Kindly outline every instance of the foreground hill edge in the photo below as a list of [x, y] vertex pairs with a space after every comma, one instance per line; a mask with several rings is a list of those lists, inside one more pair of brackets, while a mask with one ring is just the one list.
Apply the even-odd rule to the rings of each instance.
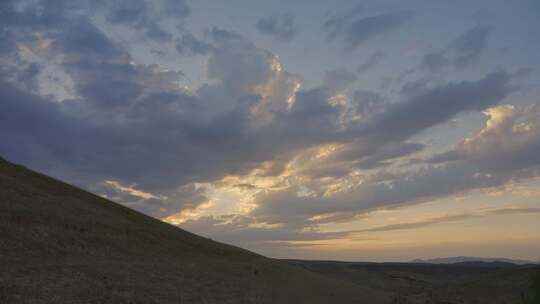
[[470, 262], [450, 264], [342, 262], [334, 261], [280, 260], [270, 259], [247, 250], [201, 237], [91, 193], [0, 158], [0, 303], [204, 303], [392, 303], [455, 303], [528, 303], [530, 279], [534, 274], [534, 266], [503, 263]]
[[4, 160], [0, 160], [0, 268], [0, 303], [294, 303], [300, 302], [321, 303], [388, 303], [391, 297], [388, 293], [288, 265], [283, 262], [267, 258], [243, 249], [203, 238], [78, 188]]

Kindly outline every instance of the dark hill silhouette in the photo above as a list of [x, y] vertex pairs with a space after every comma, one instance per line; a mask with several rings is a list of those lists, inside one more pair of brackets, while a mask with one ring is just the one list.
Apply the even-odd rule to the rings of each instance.
[[481, 262], [445, 264], [413, 263], [381, 263], [322, 261], [288, 260], [289, 265], [312, 271], [332, 277], [339, 278], [378, 290], [386, 291], [393, 296], [393, 303], [413, 304], [440, 304], [444, 303], [461, 304], [492, 304], [523, 303], [523, 299], [534, 299], [535, 294], [530, 285], [534, 283], [537, 288], [540, 276], [534, 278], [536, 265], [519, 265], [508, 263], [489, 263]]
[[63, 303], [127, 303], [221, 304], [302, 303], [372, 304], [383, 303], [490, 303], [518, 303], [523, 299], [538, 299], [538, 294], [527, 294], [535, 266], [496, 263], [468, 262], [452, 264], [404, 263], [365, 263], [324, 261], [274, 260], [242, 249], [203, 238], [62, 182], [0, 159], [0, 304]]
[[390, 298], [383, 292], [287, 265], [285, 262], [269, 259], [242, 249], [203, 238], [64, 183], [0, 159], [0, 303], [182, 303], [386, 303]]

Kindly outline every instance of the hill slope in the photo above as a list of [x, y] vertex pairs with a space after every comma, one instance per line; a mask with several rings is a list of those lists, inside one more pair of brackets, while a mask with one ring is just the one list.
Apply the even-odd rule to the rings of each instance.
[[215, 242], [195, 235], [74, 187], [0, 159], [0, 303], [232, 303], [385, 303], [389, 301], [385, 293], [340, 280], [330, 278], [274, 260], [263, 257], [239, 248]]
[[[354, 262], [315, 261], [289, 260], [288, 264], [328, 276], [345, 280], [392, 294], [394, 298], [394, 303], [413, 304], [499, 304], [525, 303], [522, 300], [525, 295], [531, 296], [531, 280], [538, 270], [532, 265], [518, 265], [507, 263], [470, 262], [451, 264], [403, 263], [376, 263]], [[536, 278], [540, 278], [540, 272]]]

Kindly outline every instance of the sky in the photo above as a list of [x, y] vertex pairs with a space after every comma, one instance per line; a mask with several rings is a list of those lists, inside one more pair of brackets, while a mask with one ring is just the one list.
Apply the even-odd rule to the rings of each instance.
[[1, 0], [0, 5], [0, 151], [2, 157], [63, 180], [184, 229], [272, 257], [362, 261], [396, 261], [462, 255], [540, 260], [540, 34], [540, 3], [536, 0], [416, 0], [310, 1], [216, 0]]

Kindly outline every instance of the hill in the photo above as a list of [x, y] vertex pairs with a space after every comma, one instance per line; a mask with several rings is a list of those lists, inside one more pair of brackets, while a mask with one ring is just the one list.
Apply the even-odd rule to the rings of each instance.
[[533, 265], [518, 265], [507, 263], [499, 263], [469, 262], [450, 264], [407, 263], [375, 263], [353, 262], [317, 261], [288, 260], [290, 265], [322, 274], [329, 277], [337, 278], [391, 294], [393, 298], [392, 303], [413, 304], [483, 304], [524, 303], [523, 298], [532, 297], [530, 288], [532, 283], [531, 278], [538, 272]]
[[530, 265], [519, 265], [502, 262], [472, 262], [462, 261], [452, 264], [406, 263], [377, 263], [281, 260], [270, 259], [242, 249], [198, 236], [62, 182], [0, 159], [0, 304], [65, 303], [166, 303], [183, 304], [242, 303], [246, 304], [275, 303], [368, 303], [372, 304], [383, 303], [518, 303], [529, 287], [535, 268]]
[[422, 259], [417, 259], [411, 262], [418, 263], [423, 263], [442, 264], [465, 263], [475, 262], [492, 263], [506, 263], [520, 265], [528, 265], [535, 264], [534, 262], [525, 260], [521, 260], [505, 258], [500, 257], [496, 258], [474, 257], [459, 256], [457, 257], [451, 257], [428, 259], [424, 260]]
[[255, 254], [245, 250], [203, 238], [77, 188], [0, 159], [0, 303], [204, 303], [387, 303], [390, 298], [387, 293], [340, 279], [329, 277]]

